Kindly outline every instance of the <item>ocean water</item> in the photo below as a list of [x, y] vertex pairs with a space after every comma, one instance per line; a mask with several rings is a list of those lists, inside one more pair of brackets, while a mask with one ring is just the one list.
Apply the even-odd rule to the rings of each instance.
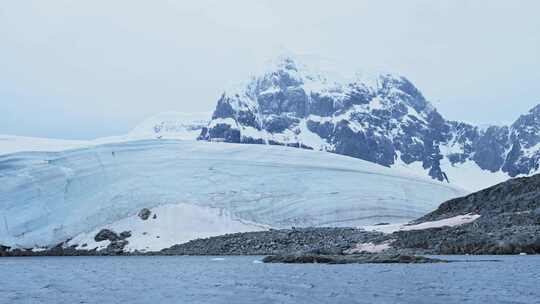
[[262, 264], [259, 257], [172, 257], [52, 257], [0, 258], [0, 303], [38, 303], [42, 304], [55, 303], [258, 303], [480, 303], [540, 303], [540, 256], [459, 256], [445, 257], [459, 262], [444, 264], [429, 264], [407, 265], [403, 264], [353, 265], [302, 265]]

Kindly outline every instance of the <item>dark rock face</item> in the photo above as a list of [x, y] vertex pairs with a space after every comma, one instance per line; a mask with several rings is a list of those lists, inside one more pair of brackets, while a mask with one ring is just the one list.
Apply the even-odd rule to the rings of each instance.
[[94, 240], [97, 242], [105, 241], [108, 240], [112, 242], [120, 239], [119, 235], [113, 231], [112, 231], [108, 229], [102, 229], [95, 235]]
[[540, 174], [531, 177], [514, 179], [462, 198], [451, 200], [442, 204], [438, 209], [416, 221], [418, 223], [438, 220], [471, 213], [482, 215], [478, 219], [471, 223], [455, 227], [449, 227], [412, 231], [405, 231], [397, 232], [387, 237], [396, 240], [392, 243], [392, 247], [419, 250], [440, 254], [517, 254], [521, 253], [540, 254]]
[[483, 220], [479, 219], [475, 226], [470, 224], [455, 228], [442, 228], [413, 231], [404, 231], [393, 234], [398, 239], [391, 245], [401, 249], [412, 249], [413, 252], [420, 252], [436, 254], [517, 254], [525, 253], [530, 254], [540, 254], [540, 229], [536, 226], [519, 226], [508, 228], [504, 228], [493, 230]]
[[105, 250], [104, 254], [109, 255], [115, 255], [122, 254], [125, 246], [129, 243], [128, 242], [127, 240], [116, 240], [118, 241], [111, 242], [111, 243]]
[[103, 254], [110, 255], [114, 255], [122, 253], [125, 246], [129, 243], [126, 239], [132, 236], [130, 231], [125, 231], [118, 234], [111, 230], [107, 229], [103, 229], [98, 232], [94, 238], [96, 242], [106, 241], [110, 241], [110, 243], [105, 250]]
[[491, 126], [482, 134], [475, 139], [477, 139], [471, 153], [471, 155], [474, 150], [474, 154], [472, 158], [480, 168], [494, 172], [499, 171], [504, 164], [505, 160], [504, 155], [509, 146], [508, 140], [509, 132], [508, 127], [503, 127]]
[[406, 164], [419, 162], [432, 178], [442, 181], [453, 179], [441, 167], [441, 162], [446, 159], [452, 164], [460, 164], [468, 161], [476, 163], [480, 168], [492, 172], [502, 171], [511, 176], [532, 173], [538, 169], [540, 160], [540, 123], [540, 105], [519, 118], [512, 126], [493, 126], [484, 130], [468, 124], [444, 119], [407, 78], [389, 75], [378, 76], [373, 85], [357, 80], [347, 83], [333, 83], [317, 73], [313, 73], [290, 58], [286, 58], [272, 70], [256, 78], [240, 91], [224, 93], [219, 99], [209, 126], [202, 131], [199, 139], [205, 140], [255, 144], [271, 144], [303, 147], [332, 152], [358, 158], [386, 166], [392, 166], [398, 160]]
[[0, 257], [7, 256], [9, 255], [9, 252], [11, 248], [12, 247], [4, 246], [0, 244]]
[[528, 174], [532, 171], [538, 170], [540, 162], [540, 149], [537, 148], [540, 143], [540, 104], [531, 110], [528, 114], [520, 116], [516, 122], [511, 126], [509, 142], [510, 142], [511, 148], [504, 165], [503, 170], [514, 176], [521, 174]]
[[148, 208], [144, 208], [140, 210], [138, 214], [138, 217], [142, 219], [142, 220], [146, 220], [150, 217], [151, 213], [151, 212]]
[[131, 232], [129, 231], [124, 231], [120, 233], [119, 236], [120, 239], [123, 240], [132, 236]]
[[436, 210], [417, 220], [417, 222], [432, 221], [464, 214], [472, 213], [484, 216], [497, 216], [503, 214], [522, 213], [532, 213], [533, 210], [540, 207], [540, 174], [529, 177], [516, 178], [481, 191], [474, 193], [462, 198], [455, 199], [442, 203]]

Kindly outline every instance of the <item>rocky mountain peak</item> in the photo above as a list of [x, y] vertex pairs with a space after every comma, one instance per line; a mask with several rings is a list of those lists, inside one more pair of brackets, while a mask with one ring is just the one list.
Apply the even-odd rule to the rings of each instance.
[[512, 128], [520, 133], [519, 135], [530, 137], [531, 136], [536, 137], [540, 137], [540, 104], [531, 109], [527, 114], [522, 115], [512, 124]]
[[537, 170], [540, 158], [540, 106], [535, 107], [528, 114], [521, 116], [512, 126], [494, 126], [484, 129], [466, 123], [446, 120], [424, 96], [418, 88], [407, 78], [386, 73], [368, 77], [328, 77], [318, 68], [309, 67], [294, 58], [285, 57], [260, 74], [253, 77], [249, 83], [237, 90], [225, 92], [218, 101], [212, 120], [202, 131], [199, 139], [203, 140], [280, 145], [327, 151], [362, 159], [386, 166], [418, 167], [434, 179], [451, 182], [456, 179], [448, 172], [455, 172], [456, 167], [465, 166], [479, 172], [501, 172], [510, 176], [533, 173]]
[[401, 101], [413, 107], [417, 112], [430, 111], [434, 109], [418, 89], [406, 78], [401, 76], [395, 76], [390, 74], [380, 75], [380, 83], [379, 94], [387, 96], [391, 100], [395, 102]]

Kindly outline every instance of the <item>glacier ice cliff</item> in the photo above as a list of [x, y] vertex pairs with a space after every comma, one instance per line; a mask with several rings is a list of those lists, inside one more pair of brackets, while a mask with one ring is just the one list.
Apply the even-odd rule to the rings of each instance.
[[[58, 152], [21, 152], [0, 156], [0, 244], [21, 248], [53, 245], [137, 214], [140, 209], [172, 204], [190, 204], [222, 212], [232, 219], [261, 224], [277, 228], [295, 226], [354, 226], [388, 222], [404, 222], [418, 217], [435, 208], [443, 201], [466, 193], [461, 189], [426, 178], [411, 175], [362, 160], [335, 154], [276, 146], [254, 145], [168, 140], [143, 140], [102, 145]], [[186, 220], [179, 215], [177, 221]]]

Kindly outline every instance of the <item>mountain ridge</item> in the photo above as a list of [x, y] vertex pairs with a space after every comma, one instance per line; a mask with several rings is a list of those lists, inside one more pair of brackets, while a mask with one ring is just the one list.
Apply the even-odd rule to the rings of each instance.
[[452, 168], [471, 163], [486, 173], [502, 173], [508, 177], [532, 174], [538, 170], [540, 160], [540, 117], [540, 105], [520, 117], [511, 126], [491, 126], [484, 128], [467, 123], [445, 119], [414, 84], [405, 77], [384, 73], [368, 80], [357, 78], [340, 83], [304, 68], [295, 58], [285, 57], [282, 61], [260, 75], [254, 77], [242, 88], [224, 92], [218, 100], [210, 122], [199, 135], [200, 140], [240, 143], [282, 145], [326, 151], [362, 159], [389, 167], [401, 163], [407, 165], [420, 164], [429, 176], [440, 181], [453, 182]]

